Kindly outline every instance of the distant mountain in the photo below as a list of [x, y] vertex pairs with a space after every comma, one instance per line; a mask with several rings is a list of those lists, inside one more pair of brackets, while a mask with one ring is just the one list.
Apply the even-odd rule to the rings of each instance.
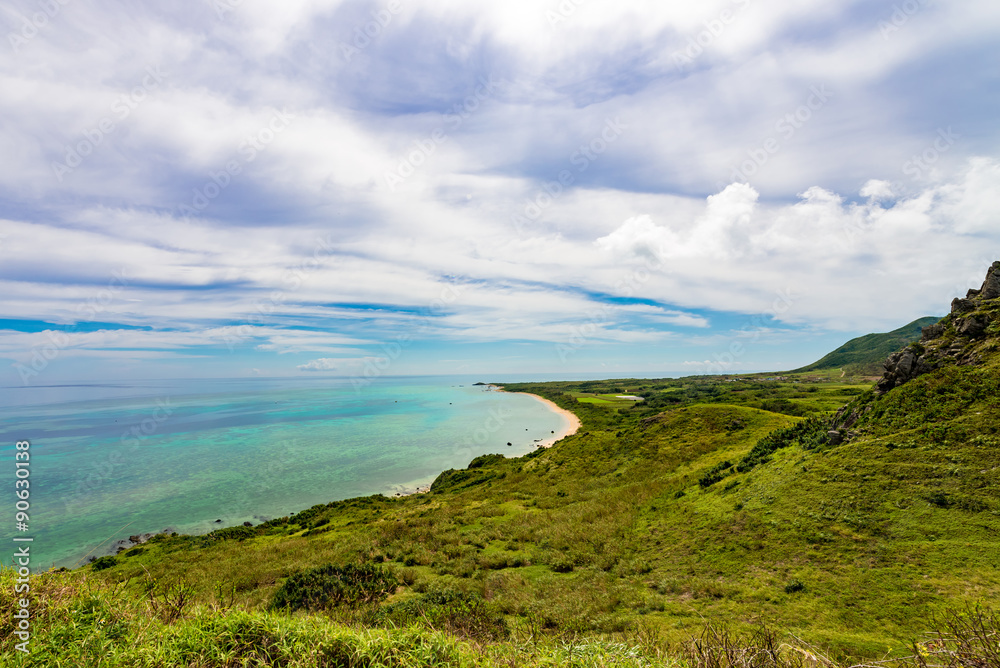
[[934, 316], [921, 318], [889, 333], [874, 333], [852, 339], [836, 350], [828, 354], [813, 364], [794, 370], [794, 372], [807, 372], [843, 368], [848, 374], [876, 376], [883, 373], [883, 363], [889, 355], [920, 339], [924, 328], [936, 324], [941, 318]]

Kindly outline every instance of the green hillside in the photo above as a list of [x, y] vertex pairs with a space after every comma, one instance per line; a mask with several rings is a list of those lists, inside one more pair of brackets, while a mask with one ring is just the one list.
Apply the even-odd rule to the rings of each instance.
[[838, 369], [843, 369], [847, 375], [872, 376], [882, 375], [882, 362], [892, 353], [919, 339], [923, 328], [938, 323], [940, 317], [924, 317], [891, 332], [865, 335], [851, 340], [814, 363], [796, 370], [791, 373]]
[[[576, 412], [584, 425], [578, 433], [520, 459], [488, 455], [439, 476], [429, 493], [400, 498], [378, 496], [333, 502], [253, 527], [222, 528], [205, 536], [166, 536], [77, 570], [36, 576], [33, 654], [16, 654], [14, 571], [0, 574], [0, 650], [10, 666], [704, 666], [845, 666], [875, 661], [887, 666], [997, 666], [999, 622], [989, 607], [1000, 594], [1000, 265], [996, 264], [996, 286], [966, 300], [919, 342], [889, 359], [889, 372], [876, 387], [816, 377], [779, 382], [758, 376], [508, 384], [507, 391], [532, 391]], [[642, 395], [642, 402], [614, 402], [617, 394]]]

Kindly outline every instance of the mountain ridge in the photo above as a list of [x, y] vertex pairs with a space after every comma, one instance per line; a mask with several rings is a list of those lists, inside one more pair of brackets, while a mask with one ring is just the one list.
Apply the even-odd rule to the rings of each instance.
[[883, 372], [882, 364], [890, 354], [919, 339], [922, 335], [923, 329], [937, 323], [941, 318], [937, 316], [925, 316], [890, 332], [880, 333], [872, 333], [851, 339], [812, 364], [793, 370], [787, 373], [802, 373], [822, 370], [843, 369], [847, 375], [869, 376], [878, 376]]

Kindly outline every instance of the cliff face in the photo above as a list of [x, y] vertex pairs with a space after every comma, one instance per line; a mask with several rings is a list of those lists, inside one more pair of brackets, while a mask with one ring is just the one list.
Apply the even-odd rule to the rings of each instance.
[[981, 364], [983, 360], [983, 345], [989, 338], [996, 338], [996, 330], [1000, 324], [1000, 260], [992, 265], [981, 288], [969, 290], [966, 298], [956, 298], [952, 303], [951, 313], [938, 323], [923, 329], [921, 341], [893, 354], [884, 363], [884, 375], [877, 384], [876, 391], [881, 394], [946, 364], [953, 363], [964, 366]]

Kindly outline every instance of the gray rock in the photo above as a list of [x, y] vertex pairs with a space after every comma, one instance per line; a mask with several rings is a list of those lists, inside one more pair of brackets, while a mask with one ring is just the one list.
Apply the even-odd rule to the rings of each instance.
[[922, 331], [921, 341], [927, 341], [938, 338], [940, 336], [945, 332], [946, 328], [943, 324], [935, 324], [923, 328]]
[[978, 338], [984, 335], [990, 323], [989, 317], [983, 313], [962, 318], [956, 318], [955, 323], [956, 332], [960, 335], [972, 338]]
[[[976, 353], [974, 341], [985, 336], [991, 323], [990, 315], [979, 311], [986, 301], [1000, 298], [1000, 261], [993, 263], [980, 290], [969, 290], [966, 297], [953, 299], [951, 313], [943, 322], [924, 328], [921, 334], [921, 344], [911, 346], [890, 355], [884, 364], [885, 372], [876, 387], [876, 392], [882, 394], [919, 376], [934, 370], [944, 363], [953, 362], [963, 365], [974, 365], [982, 363], [981, 357]], [[949, 323], [959, 337], [946, 346], [939, 340], [949, 329]], [[847, 427], [857, 418], [853, 415], [843, 415], [839, 411], [835, 423]]]
[[907, 348], [891, 355], [884, 364], [885, 373], [877, 385], [877, 391], [883, 393], [901, 385], [929, 371], [933, 370], [934, 366], [913, 348]]
[[980, 298], [984, 300], [997, 299], [1000, 295], [1000, 261], [993, 263], [989, 271], [980, 291]]
[[840, 431], [832, 430], [827, 433], [828, 440], [831, 445], [840, 445], [843, 441], [843, 436]]
[[977, 307], [974, 301], [970, 299], [955, 298], [952, 302], [951, 311], [952, 314], [958, 314], [970, 312], [976, 310]]

